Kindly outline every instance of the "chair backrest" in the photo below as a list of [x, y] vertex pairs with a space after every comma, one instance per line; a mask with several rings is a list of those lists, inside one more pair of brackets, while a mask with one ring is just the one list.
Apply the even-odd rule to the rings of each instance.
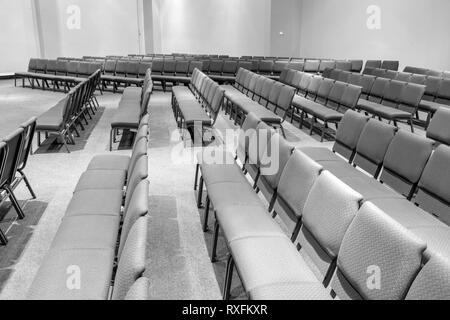
[[150, 281], [147, 277], [143, 277], [136, 280], [136, 281], [131, 287], [127, 293], [125, 297], [125, 300], [134, 301], [146, 301], [150, 300], [150, 292], [149, 294], [150, 286]]
[[335, 82], [329, 94], [326, 102], [325, 105], [330, 108], [336, 110], [338, 110], [341, 99], [347, 87], [347, 84], [338, 81], [336, 82]]
[[274, 111], [279, 114], [277, 110], [282, 110], [282, 118], [285, 119], [288, 113], [288, 112], [292, 107], [292, 102], [294, 98], [295, 94], [295, 88], [288, 86], [283, 86], [281, 89], [278, 99], [276, 103], [276, 107]]
[[412, 133], [407, 132], [401, 129], [395, 136], [390, 145], [384, 159], [384, 165], [380, 180], [410, 200], [415, 190], [420, 178], [433, 150], [433, 142], [430, 140]]
[[311, 82], [313, 79], [314, 78], [310, 75], [308, 74], [304, 74], [300, 82], [298, 87], [299, 91], [299, 95], [300, 94], [304, 96], [308, 93], [308, 87], [309, 87]]
[[362, 75], [361, 81], [362, 93], [364, 99], [368, 98], [368, 96], [369, 96], [376, 79], [374, 76], [366, 75]]
[[288, 65], [288, 61], [275, 61], [273, 65], [272, 73], [274, 76], [278, 76], [280, 75], [282, 71], [286, 69]]
[[[327, 68], [330, 72], [331, 70], [336, 68], [336, 62], [331, 60], [323, 60], [320, 62], [319, 71], [319, 72], [324, 73]], [[324, 76], [325, 78], [325, 75]]]
[[396, 127], [371, 118], [364, 128], [359, 139], [354, 160], [353, 163], [372, 175], [376, 178], [379, 176], [387, 150], [397, 131]]
[[335, 143], [333, 147], [333, 151], [341, 155], [347, 159], [352, 162], [355, 154], [358, 142], [362, 132], [368, 121], [369, 117], [363, 115], [363, 114], [350, 110], [344, 114], [344, 115], [338, 127], [336, 135], [336, 139]]
[[316, 180], [309, 194], [303, 211], [302, 226], [297, 240], [303, 253], [306, 254], [317, 268], [321, 279], [327, 286], [334, 271], [334, 263], [338, 255], [343, 239], [348, 228], [358, 211], [360, 207], [363, 197], [329, 172], [324, 170]]
[[242, 164], [246, 163], [248, 159], [249, 146], [252, 140], [255, 136], [258, 125], [261, 121], [260, 119], [256, 117], [254, 113], [249, 113], [246, 117], [239, 133], [238, 139], [238, 143], [236, 153]]
[[310, 83], [309, 84], [307, 91], [306, 97], [312, 100], [315, 100], [319, 88], [323, 80], [323, 78], [319, 76], [313, 76]]
[[351, 73], [347, 71], [341, 71], [337, 80], [341, 82], [348, 83], [349, 79], [351, 75]]
[[450, 108], [440, 107], [435, 113], [427, 129], [427, 137], [436, 141], [443, 144], [450, 146], [450, 125], [449, 127], [450, 119]]
[[436, 150], [431, 157], [423, 172], [422, 176], [419, 183], [418, 193], [413, 201], [426, 211], [436, 216], [449, 225], [450, 225], [450, 171], [449, 167], [450, 155], [450, 147], [441, 145]]
[[353, 72], [360, 73], [363, 67], [363, 63], [364, 64], [363, 60], [350, 60], [350, 61], [352, 65], [351, 71]]
[[362, 86], [362, 80], [363, 76], [360, 74], [356, 73], [352, 73], [349, 78], [347, 83], [358, 86]]
[[120, 257], [114, 282], [114, 286], [112, 296], [113, 300], [123, 300], [132, 286], [143, 274], [145, 270], [146, 258], [147, 228], [148, 230], [148, 217], [141, 217], [134, 224], [129, 233], [124, 246], [121, 257]]
[[19, 170], [23, 170], [26, 166], [29, 156], [31, 152], [33, 140], [35, 132], [37, 119], [38, 118], [34, 117], [32, 118], [26, 122], [20, 125], [20, 127], [24, 129], [24, 135], [23, 148], [18, 164], [18, 168]]
[[351, 72], [352, 70], [352, 63], [348, 61], [337, 61], [336, 64], [336, 69], [340, 69], [339, 70]]
[[223, 75], [232, 76], [234, 76], [236, 73], [238, 66], [238, 62], [233, 60], [228, 60], [224, 62], [223, 69]]
[[386, 69], [385, 77], [392, 80], [396, 79], [398, 75], [398, 72], [397, 71], [387, 70]]
[[319, 72], [320, 62], [320, 60], [306, 60], [304, 66], [304, 70], [302, 71], [309, 73], [315, 73]]
[[156, 59], [152, 61], [152, 74], [159, 75], [160, 75], [163, 73], [164, 69], [164, 60], [162, 59]]
[[390, 81], [389, 79], [381, 78], [376, 78], [372, 86], [368, 99], [370, 101], [378, 103], [382, 103], [381, 102], [384, 96], [384, 94], [386, 90], [389, 85]]
[[331, 79], [323, 79], [317, 91], [316, 102], [321, 104], [324, 105], [325, 105], [332, 89], [334, 85], [334, 81]]
[[443, 79], [442, 83], [437, 93], [435, 102], [446, 105], [446, 106], [450, 106], [450, 79]]
[[300, 71], [304, 71], [305, 62], [304, 64], [304, 62], [292, 61], [289, 64], [289, 68], [295, 70]]
[[3, 141], [6, 145], [6, 157], [4, 165], [0, 173], [0, 188], [2, 188], [6, 185], [11, 185], [15, 178], [21, 155], [21, 153], [23, 150], [24, 129], [21, 128], [16, 130], [12, 133], [3, 139]]
[[382, 104], [389, 107], [396, 108], [398, 107], [399, 100], [400, 96], [407, 85], [405, 82], [395, 81], [397, 80], [391, 80], [387, 86], [384, 92], [383, 97]]
[[416, 113], [417, 110], [425, 92], [425, 86], [416, 84], [408, 83], [404, 88], [401, 93], [399, 99], [399, 103], [398, 108], [403, 111], [410, 112], [412, 115]]
[[386, 76], [387, 70], [383, 69], [373, 69], [371, 73], [371, 75], [372, 75], [379, 78], [387, 78], [388, 80], [387, 74]]
[[333, 69], [330, 71], [329, 78], [337, 81], [339, 79], [341, 72], [342, 71], [335, 69]]
[[357, 300], [363, 299], [368, 300], [400, 300], [404, 299], [410, 286], [420, 269], [422, 260], [426, 245], [409, 231], [371, 203], [367, 201], [356, 215], [345, 234], [338, 256], [337, 263], [338, 268], [331, 284], [332, 291], [342, 300], [352, 299]]
[[425, 75], [413, 74], [412, 73], [410, 80], [408, 80], [412, 83], [423, 85], [425, 85], [427, 78]]
[[164, 75], [174, 75], [176, 71], [177, 60], [164, 60], [164, 64], [163, 71]]
[[47, 65], [46, 73], [49, 74], [56, 74], [57, 68], [57, 60], [48, 60]]
[[381, 68], [382, 64], [382, 61], [380, 60], [367, 60], [365, 66], [365, 68], [372, 68], [376, 69], [377, 68]]
[[439, 88], [440, 88], [442, 83], [442, 79], [438, 77], [434, 77], [430, 76], [431, 77], [426, 77], [425, 83], [426, 89], [424, 98], [425, 100], [434, 101], [438, 92]]
[[267, 107], [272, 110], [275, 110], [277, 103], [281, 93], [281, 91], [284, 85], [279, 82], [275, 82], [272, 86], [271, 91], [269, 95], [269, 104], [267, 104]]
[[406, 300], [446, 300], [450, 300], [450, 262], [448, 259], [436, 254], [432, 254], [431, 258], [427, 261], [413, 282], [406, 297]]
[[[133, 169], [129, 174], [129, 179], [127, 182], [126, 195], [125, 199], [124, 212], [127, 212], [131, 198], [136, 187], [141, 181], [147, 179], [148, 175], [148, 155], [144, 155], [139, 157], [136, 162]], [[145, 141], [145, 139], [141, 139], [141, 141]]]
[[300, 83], [302, 79], [305, 74], [303, 72], [292, 70], [293, 72], [293, 76], [291, 80], [289, 81], [289, 85], [297, 89], [298, 91]]
[[258, 73], [260, 74], [267, 75], [271, 75], [273, 71], [274, 63], [272, 60], [262, 60], [259, 62], [258, 69]]
[[354, 110], [356, 107], [360, 98], [362, 90], [362, 88], [358, 86], [351, 85], [347, 85], [345, 90], [341, 98], [338, 111], [340, 112], [344, 112], [347, 110]]
[[398, 71], [399, 65], [399, 61], [389, 60], [384, 60], [381, 66], [382, 69], [385, 69], [394, 71]]
[[148, 206], [149, 184], [149, 180], [142, 180], [136, 187], [132, 195], [129, 206], [127, 210], [124, 215], [119, 245], [118, 254], [119, 259], [120, 259], [124, 246], [130, 230], [137, 220], [141, 217], [147, 215], [149, 210]]
[[402, 72], [398, 72], [396, 78], [395, 76], [395, 80], [406, 82], [410, 82], [413, 75], [414, 74]]
[[299, 224], [303, 215], [304, 207], [312, 187], [314, 183], [323, 169], [321, 165], [314, 161], [299, 150], [294, 150], [285, 166], [280, 178], [277, 190], [277, 197], [274, 205], [274, 209], [276, 213], [284, 223], [288, 230], [292, 235], [293, 240], [297, 237]]
[[191, 61], [189, 64], [189, 74], [192, 74], [195, 69], [202, 71], [203, 69], [203, 62], [201, 61]]

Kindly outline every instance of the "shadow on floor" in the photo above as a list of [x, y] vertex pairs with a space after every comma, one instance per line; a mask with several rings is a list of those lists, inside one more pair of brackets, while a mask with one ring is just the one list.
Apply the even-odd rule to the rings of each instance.
[[[87, 126], [83, 121], [84, 130], [81, 130], [80, 126], [76, 126], [80, 134], [80, 137], [78, 137], [74, 131], [75, 144], [68, 144], [69, 150], [73, 152], [84, 150], [90, 136], [98, 123], [102, 117], [105, 111], [105, 107], [99, 107], [92, 119], [88, 118], [88, 122]], [[67, 152], [63, 144], [59, 143], [57, 136], [51, 135], [48, 139], [44, 140], [39, 148], [34, 152], [37, 154], [60, 153], [67, 153]], [[45, 136], [41, 133], [42, 138]]]
[[27, 201], [19, 201], [23, 209], [26, 218], [22, 220], [17, 220], [17, 215], [15, 210], [12, 206], [10, 202], [6, 202], [0, 206], [0, 228], [5, 232], [8, 239], [8, 244], [5, 246], [0, 246], [0, 291], [2, 290], [14, 270], [14, 266], [19, 260], [22, 254], [33, 234], [35, 227], [39, 222], [48, 205], [48, 203], [36, 200], [31, 200]]

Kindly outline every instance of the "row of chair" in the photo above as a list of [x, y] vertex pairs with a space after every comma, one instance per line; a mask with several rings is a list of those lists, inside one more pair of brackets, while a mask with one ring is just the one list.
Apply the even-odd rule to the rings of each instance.
[[[449, 228], [424, 212], [417, 216], [414, 211], [402, 210], [404, 221], [399, 224], [399, 216], [390, 217], [373, 203], [333, 175], [327, 167], [327, 162], [315, 162], [301, 150], [296, 150], [257, 118], [249, 114], [244, 124], [236, 154], [223, 153], [219, 150], [206, 150], [198, 156], [197, 170], [201, 169], [199, 200], [200, 205], [204, 184], [208, 192], [205, 213], [204, 231], [206, 230], [210, 204], [214, 206], [216, 219], [214, 240], [211, 258], [215, 263], [218, 235], [221, 228], [230, 252], [224, 288], [224, 298], [229, 299], [232, 273], [235, 265], [245, 289], [251, 299], [384, 299], [447, 299], [450, 295], [449, 279], [445, 276], [450, 270], [449, 252], [441, 252], [430, 239], [424, 240], [419, 233], [426, 228], [428, 235], [435, 234], [435, 239], [445, 233], [448, 237], [440, 239], [444, 244], [450, 241]], [[368, 277], [378, 270], [381, 282], [374, 290], [366, 285]], [[279, 217], [286, 225], [290, 237], [270, 218], [269, 213]], [[276, 170], [271, 170], [263, 158], [276, 153]], [[213, 153], [222, 161], [226, 158], [228, 162], [208, 163], [203, 160], [212, 159], [208, 153]], [[269, 211], [252, 189], [262, 192], [269, 205]], [[245, 176], [246, 172], [254, 180], [254, 189], [249, 184]], [[440, 151], [433, 157], [449, 156], [448, 151]], [[242, 162], [242, 168], [233, 161], [234, 156]], [[359, 114], [349, 111], [354, 116], [363, 117]], [[347, 128], [343, 122], [339, 128]], [[405, 228], [404, 222], [410, 222]]]
[[399, 69], [399, 61], [393, 60], [383, 60], [385, 61], [379, 60], [367, 60], [365, 66], [364, 70], [368, 69], [379, 68], [396, 71]]
[[88, 125], [87, 117], [92, 118], [99, 106], [98, 100], [96, 98], [95, 91], [100, 81], [100, 70], [97, 70], [94, 74], [70, 90], [70, 92], [54, 106], [38, 117], [36, 128], [38, 142], [38, 146], [41, 146], [41, 133], [45, 133], [45, 138], [56, 135], [58, 142], [64, 145], [68, 153], [70, 153], [68, 143], [75, 144], [73, 132], [80, 136], [77, 126], [84, 130], [83, 120]]
[[424, 85], [426, 88], [424, 96], [419, 106], [419, 110], [428, 114], [425, 124], [426, 128], [435, 112], [442, 107], [450, 108], [450, 77], [417, 74], [402, 72], [390, 72], [383, 69], [372, 69], [371, 75], [378, 77]]
[[134, 131], [138, 130], [139, 125], [142, 119], [148, 112], [148, 107], [153, 89], [153, 84], [151, 76], [151, 70], [148, 68], [143, 84], [142, 88], [138, 87], [127, 87], [124, 92], [117, 108], [111, 122], [110, 141], [109, 147], [112, 152], [112, 144], [116, 142], [116, 138], [119, 130], [129, 130]]
[[92, 75], [98, 70], [102, 70], [102, 64], [87, 62], [38, 59], [31, 58], [30, 60], [27, 72], [19, 72], [15, 73], [15, 85], [17, 85], [17, 79], [22, 79], [22, 86], [25, 87], [25, 79], [29, 79], [28, 80], [32, 89], [37, 87], [44, 90], [48, 89], [61, 90], [68, 92], [72, 86], [76, 85]]
[[[311, 116], [309, 123], [310, 129], [310, 135], [312, 135], [314, 129], [317, 128], [321, 131], [321, 140], [322, 142], [326, 134], [330, 134], [328, 128], [329, 124], [333, 124], [337, 126], [346, 111], [355, 109], [361, 94], [361, 87], [305, 73], [291, 71], [287, 74], [297, 73], [296, 79], [300, 79], [300, 82], [294, 87], [298, 88], [298, 94], [294, 97], [293, 104], [293, 108], [295, 112], [292, 113], [291, 122], [296, 114], [299, 116], [299, 127], [302, 128], [305, 121]], [[318, 120], [323, 121], [322, 125], [319, 124]]]
[[94, 157], [90, 163], [87, 170], [81, 177], [48, 253], [38, 271], [28, 293], [28, 299], [50, 300], [105, 300], [111, 298], [115, 300], [132, 299], [148, 300], [149, 280], [142, 277], [145, 270], [148, 221], [148, 195], [149, 191], [147, 150], [148, 146], [148, 122], [143, 121], [138, 133], [131, 157], [116, 155], [102, 155]]
[[[24, 219], [25, 215], [14, 193], [20, 182], [24, 181], [34, 200], [36, 196], [24, 172], [28, 161], [29, 156], [32, 152], [32, 143], [35, 132], [36, 124], [36, 118], [32, 118], [24, 123], [15, 131], [6, 137], [0, 140], [0, 205], [9, 198], [20, 220]], [[5, 246], [8, 242], [7, 236], [0, 229], [0, 243]]]
[[191, 79], [190, 87], [182, 86], [176, 86], [172, 88], [172, 109], [179, 128], [183, 129], [183, 139], [185, 134], [191, 130], [194, 143], [203, 142], [204, 136], [204, 130], [212, 128], [215, 124], [219, 112], [222, 106], [224, 98], [224, 90], [214, 81], [198, 69], [195, 69]]
[[[420, 104], [425, 94], [426, 86], [422, 84], [389, 79], [370, 75], [346, 73], [339, 70], [330, 70], [325, 71], [324, 76], [357, 85], [362, 87], [362, 95], [360, 101], [358, 102], [357, 109], [362, 110], [375, 116], [390, 121], [397, 125], [397, 122], [404, 121], [409, 123], [412, 132], [414, 132], [414, 123], [418, 116], [418, 112]], [[403, 78], [399, 77], [398, 79], [406, 80]]]
[[295, 89], [272, 79], [257, 74], [242, 68], [238, 72], [235, 84], [222, 86], [225, 91], [226, 105], [226, 113], [229, 113], [231, 118], [238, 124], [242, 124], [249, 112], [254, 114], [267, 124], [281, 130], [283, 135], [285, 135], [283, 124], [291, 110], [292, 101], [295, 93]]
[[450, 71], [439, 71], [428, 69], [410, 66], [406, 66], [403, 71], [407, 73], [420, 74], [420, 75], [433, 76], [437, 77], [450, 78]]

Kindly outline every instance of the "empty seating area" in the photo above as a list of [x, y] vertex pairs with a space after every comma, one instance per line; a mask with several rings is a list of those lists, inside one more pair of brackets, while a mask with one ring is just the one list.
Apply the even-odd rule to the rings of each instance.
[[[448, 177], [436, 177], [432, 172], [448, 171], [443, 163], [449, 160], [450, 148], [440, 145], [432, 155], [433, 143], [426, 139], [374, 120], [353, 111], [348, 111], [341, 123], [334, 151], [348, 158], [348, 162], [327, 149], [313, 148], [295, 148], [251, 113], [245, 120], [236, 153], [224, 153], [219, 149], [207, 149], [199, 153], [195, 186], [198, 190], [198, 205], [202, 206], [204, 187], [207, 193], [204, 220], [204, 232], [208, 229], [209, 212], [213, 207], [215, 219], [211, 261], [217, 262], [216, 250], [220, 229], [229, 251], [224, 288], [224, 299], [230, 299], [233, 270], [236, 269], [248, 297], [254, 300], [395, 299], [448, 299], [448, 284], [450, 227], [448, 197], [441, 192], [448, 188]], [[360, 275], [374, 269], [384, 275], [381, 285], [375, 292], [366, 286]], [[441, 290], [419, 290], [425, 282]], [[355, 167], [366, 170], [376, 177], [371, 178]], [[428, 191], [421, 191], [428, 180]], [[380, 173], [383, 184], [376, 180]], [[275, 221], [277, 216], [284, 229]], [[408, 259], [407, 267], [400, 267]], [[267, 161], [271, 154], [272, 164]], [[400, 254], [404, 259], [397, 259]]]
[[[148, 196], [149, 192], [147, 148], [148, 140], [148, 124], [143, 123], [136, 138], [131, 157], [114, 155], [96, 156], [90, 163], [87, 170], [80, 178], [61, 224], [46, 256], [29, 290], [28, 299], [47, 300], [122, 300], [126, 299], [139, 300], [148, 300], [149, 280], [142, 276], [145, 270], [148, 220]], [[73, 276], [70, 280], [67, 275]]]
[[92, 117], [98, 109], [99, 105], [98, 101], [95, 95], [96, 88], [100, 82], [100, 70], [97, 70], [94, 74], [90, 76], [71, 89], [69, 93], [55, 105], [38, 117], [37, 122], [36, 129], [38, 144], [39, 148], [42, 142], [41, 134], [44, 134], [46, 139], [52, 136], [56, 136], [58, 142], [64, 145], [67, 152], [71, 153], [68, 144], [75, 144], [74, 135], [80, 136], [78, 129], [85, 130], [84, 126], [88, 124], [88, 118], [92, 120]]

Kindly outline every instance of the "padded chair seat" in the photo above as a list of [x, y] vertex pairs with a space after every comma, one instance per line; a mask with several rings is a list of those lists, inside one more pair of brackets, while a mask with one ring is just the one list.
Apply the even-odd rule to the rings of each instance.
[[61, 103], [52, 108], [45, 112], [45, 113], [38, 117], [36, 126], [36, 130], [44, 131], [48, 130], [49, 131], [61, 131], [64, 127], [63, 115], [64, 111], [64, 107]]
[[[107, 300], [114, 263], [114, 250], [110, 249], [71, 249], [69, 250], [53, 250], [47, 255], [34, 280], [28, 293], [27, 298], [33, 300]], [[80, 288], [75, 290], [67, 286], [69, 270], [72, 273], [77, 271], [81, 273], [81, 283]]]
[[262, 204], [255, 206], [242, 205], [224, 206], [216, 210], [216, 217], [227, 241], [230, 242], [240, 239], [252, 237], [285, 237], [285, 235], [281, 229], [273, 219], [269, 216], [266, 208]]
[[90, 162], [87, 170], [118, 170], [127, 171], [130, 163], [130, 157], [125, 155], [98, 155], [93, 158]]
[[222, 85], [220, 86], [224, 91], [225, 89], [225, 93], [228, 92], [241, 92], [233, 85], [229, 85], [230, 84], [226, 85]]
[[134, 115], [135, 115], [139, 116], [140, 106], [141, 108], [140, 100], [136, 100], [129, 98], [131, 99], [121, 99], [118, 106], [118, 112], [121, 113], [131, 113]]
[[319, 163], [323, 166], [324, 170], [328, 170], [329, 171], [335, 176], [340, 179], [347, 178], [355, 178], [359, 177], [363, 179], [365, 179], [367, 176], [363, 173], [358, 170], [348, 163], [344, 161], [320, 161]]
[[365, 201], [372, 201], [375, 199], [383, 198], [387, 198], [404, 199], [404, 197], [398, 193], [374, 179], [368, 176], [365, 177], [360, 176], [356, 177], [344, 177], [340, 179], [353, 189], [358, 191], [363, 197]]
[[314, 109], [309, 112], [312, 115], [324, 121], [331, 122], [337, 122], [341, 121], [344, 115], [341, 113], [337, 111], [324, 106], [318, 104]]
[[107, 81], [116, 82], [127, 83], [131, 84], [142, 85], [144, 81], [144, 79], [135, 78], [120, 76], [114, 76], [104, 75], [106, 76], [102, 76], [102, 79]]
[[357, 109], [363, 110], [369, 112], [369, 113], [373, 113], [377, 111], [382, 105], [368, 100], [362, 99], [360, 99], [357, 104]]
[[207, 191], [212, 204], [213, 204], [215, 210], [217, 210], [223, 206], [242, 205], [257, 206], [261, 204], [261, 200], [253, 189], [248, 182], [243, 183], [217, 183], [210, 185]]
[[282, 300], [315, 301], [332, 300], [331, 296], [323, 286], [322, 284], [314, 282], [302, 282], [300, 283], [297, 282], [293, 283], [289, 283], [269, 285], [258, 287], [249, 292], [250, 300], [263, 301]]
[[210, 78], [216, 81], [221, 82], [234, 82], [236, 78], [235, 76], [231, 76], [217, 75], [212, 75], [214, 76], [210, 76]]
[[138, 87], [128, 87], [124, 89], [121, 100], [135, 100], [139, 101], [141, 100], [142, 88]]
[[240, 167], [235, 163], [231, 164], [210, 164], [212, 165], [205, 164], [201, 166], [202, 176], [207, 187], [213, 184], [218, 183], [248, 183]]
[[125, 184], [126, 178], [126, 174], [124, 171], [110, 170], [91, 170], [83, 173], [75, 189], [75, 192], [86, 190], [91, 190], [95, 189], [108, 190], [112, 189], [115, 190], [122, 190]]
[[172, 88], [172, 92], [175, 96], [187, 94], [185, 95], [193, 95], [191, 89], [190, 91], [189, 87], [183, 86], [173, 86]]
[[312, 147], [304, 147], [298, 149], [301, 151], [314, 161], [342, 161], [344, 160], [330, 150], [326, 148]]
[[319, 105], [319, 104], [313, 101], [301, 96], [297, 95], [295, 95], [292, 103], [294, 107], [295, 107], [308, 113], [313, 111], [315, 107]]
[[127, 108], [128, 109], [118, 109], [112, 120], [111, 125], [112, 128], [129, 129], [137, 129], [139, 126], [139, 115], [140, 111], [141, 110], [137, 109], [133, 112], [129, 112], [131, 111]]
[[411, 228], [410, 230], [418, 237], [424, 241], [427, 245], [427, 250], [431, 252], [439, 254], [448, 260], [450, 257], [450, 228], [447, 226], [442, 226], [438, 227], [427, 227]]
[[419, 105], [419, 109], [423, 111], [435, 113], [440, 107], [450, 108], [450, 106], [445, 105], [434, 102], [433, 101], [421, 100], [420, 104]]
[[269, 237], [265, 238], [250, 238], [233, 241], [230, 244], [230, 250], [234, 259], [236, 267], [239, 273], [246, 291], [250, 292], [259, 287], [271, 285], [300, 282], [315, 283], [320, 283], [308, 266], [291, 241], [286, 237]]
[[413, 204], [413, 203], [405, 199], [389, 199], [383, 198], [385, 199], [375, 199], [371, 201], [371, 202], [387, 214], [392, 218], [401, 224], [408, 229], [413, 228], [439, 226], [446, 226], [436, 218], [431, 215]]
[[168, 82], [173, 82], [186, 83], [190, 83], [191, 78], [186, 76], [178, 75], [170, 75], [166, 76], [162, 76], [165, 78], [161, 78]]
[[183, 103], [179, 104], [180, 110], [183, 116], [183, 118], [186, 124], [189, 124], [201, 122], [203, 124], [211, 124], [211, 120], [202, 107], [198, 102], [195, 102], [191, 103]]
[[99, 190], [84, 190], [74, 193], [66, 211], [66, 216], [89, 215], [103, 215], [120, 216], [123, 197], [123, 191], [119, 189]]
[[252, 113], [258, 118], [262, 121], [269, 124], [281, 124], [283, 120], [283, 119], [271, 111], [258, 104], [257, 105], [253, 105], [250, 111]]
[[119, 216], [86, 215], [84, 216], [79, 216], [65, 217], [62, 222], [52, 243], [52, 249], [110, 249], [115, 250], [116, 246], [120, 220]]
[[376, 110], [374, 112], [375, 114], [380, 116], [385, 119], [389, 120], [400, 119], [407, 119], [411, 118], [411, 113], [394, 108], [386, 106], [381, 106]]

